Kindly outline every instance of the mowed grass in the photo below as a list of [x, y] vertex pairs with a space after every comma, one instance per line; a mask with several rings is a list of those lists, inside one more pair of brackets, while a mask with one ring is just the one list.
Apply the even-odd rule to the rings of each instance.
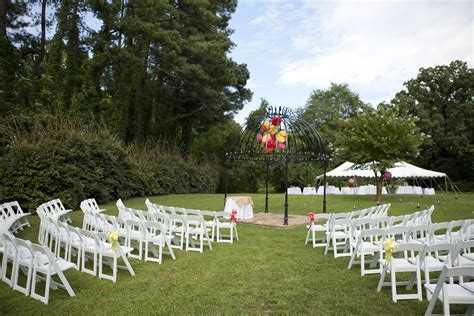
[[[331, 255], [325, 256], [323, 249], [304, 245], [306, 230], [303, 226], [290, 229], [277, 229], [238, 224], [240, 241], [233, 244], [214, 243], [212, 251], [206, 250], [203, 254], [180, 251], [176, 251], [176, 262], [166, 255], [162, 265], [130, 259], [136, 274], [133, 278], [125, 271], [119, 271], [117, 284], [73, 270], [67, 271], [66, 275], [77, 296], [70, 298], [64, 290], [52, 290], [48, 306], [9, 288], [5, 283], [0, 282], [0, 315], [17, 314], [90, 314], [95, 315], [116, 314], [295, 314], [421, 315], [425, 312], [428, 301], [408, 301], [392, 302], [390, 288], [384, 288], [380, 294], [376, 290], [379, 275], [361, 277], [359, 267], [347, 270], [348, 258], [334, 259]], [[433, 204], [436, 208], [432, 218], [434, 222], [458, 219], [473, 218], [474, 202], [472, 194], [461, 194], [457, 200], [451, 195], [438, 195], [430, 197], [406, 196], [384, 196], [384, 202], [392, 203], [389, 215], [404, 214], [423, 209]], [[196, 195], [151, 196], [152, 201], [159, 204], [209, 210], [223, 210], [223, 195]], [[374, 196], [328, 196], [328, 210], [335, 212], [349, 211], [374, 205]], [[310, 211], [321, 212], [322, 198], [318, 196], [289, 196], [289, 214], [305, 214]], [[272, 194], [269, 198], [269, 208], [271, 212], [283, 212], [284, 194]], [[36, 241], [39, 223], [34, 215], [31, 219], [32, 227], [20, 233], [19, 237]], [[252, 194], [255, 212], [264, 211], [265, 196], [260, 194]], [[125, 201], [126, 206], [145, 210], [144, 197]], [[74, 226], [82, 226], [82, 212], [77, 211], [72, 214]], [[114, 204], [106, 204], [108, 214], [116, 215], [117, 211]], [[465, 306], [454, 306], [451, 312], [464, 313]], [[442, 307], [439, 303], [434, 312], [442, 312]]]

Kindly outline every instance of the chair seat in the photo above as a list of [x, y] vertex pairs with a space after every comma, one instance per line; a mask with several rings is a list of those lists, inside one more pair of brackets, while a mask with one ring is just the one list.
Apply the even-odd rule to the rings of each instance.
[[440, 271], [442, 270], [446, 263], [439, 260], [435, 258], [430, 256], [426, 256], [425, 258], [425, 262], [423, 263], [421, 268], [424, 270], [425, 270], [425, 265], [427, 265], [430, 272], [431, 271]]
[[[403, 258], [392, 258], [389, 266], [389, 270], [390, 270], [392, 266], [398, 272], [412, 272], [416, 271], [416, 265]], [[380, 259], [379, 262], [383, 265], [387, 264], [385, 259]]]
[[465, 253], [467, 254], [463, 254], [462, 256], [470, 260], [473, 260], [474, 262], [474, 253]]
[[[327, 229], [328, 228], [324, 225], [314, 225], [314, 223], [311, 227], [311, 230], [317, 232], [325, 232]], [[306, 225], [306, 227], [309, 231], [310, 228], [309, 225]]]
[[[64, 271], [69, 269], [75, 267], [75, 264], [62, 259], [57, 259], [56, 262], [57, 266], [58, 266], [60, 271]], [[47, 263], [43, 265], [37, 266], [37, 270], [42, 273], [47, 274], [49, 270], [51, 263], [47, 262], [49, 263]], [[53, 274], [53, 275], [57, 273], [53, 268], [51, 274]]]
[[[474, 300], [474, 293], [473, 293], [462, 286], [458, 284], [447, 284], [448, 295], [450, 304], [473, 304]], [[434, 293], [437, 284], [428, 284], [424, 286], [430, 293]], [[443, 300], [443, 291], [442, 288], [438, 296], [438, 299]], [[470, 282], [464, 286], [468, 287], [474, 286], [474, 285], [469, 284], [474, 282]]]
[[187, 233], [192, 234], [204, 234], [206, 231], [209, 232], [212, 230], [210, 229], [206, 229], [206, 230], [199, 228], [191, 228], [187, 230]]
[[332, 237], [336, 239], [349, 238], [349, 234], [341, 231], [337, 231], [333, 233]]
[[218, 224], [218, 227], [223, 228], [231, 228], [235, 227], [236, 224], [233, 221], [232, 223], [228, 222], [222, 222]]
[[[363, 249], [364, 253], [372, 253], [380, 251], [380, 246], [374, 244], [370, 242], [363, 242], [361, 245], [362, 248], [360, 249]], [[358, 250], [360, 250], [359, 248]]]

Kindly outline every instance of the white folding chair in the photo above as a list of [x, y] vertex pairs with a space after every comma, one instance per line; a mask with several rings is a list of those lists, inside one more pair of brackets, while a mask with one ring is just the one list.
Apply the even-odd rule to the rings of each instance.
[[[15, 238], [14, 242], [16, 246], [17, 250], [17, 260], [16, 258], [13, 274], [14, 275], [13, 288], [28, 296], [30, 293], [32, 277], [33, 269], [33, 264], [34, 254], [30, 246], [32, 244], [22, 239]], [[25, 272], [26, 277], [26, 286], [21, 286], [19, 277], [21, 271]]]
[[[11, 287], [13, 287], [13, 283], [15, 278], [15, 269], [17, 258], [18, 251], [16, 245], [14, 241], [15, 238], [8, 232], [3, 234], [2, 241], [4, 246], [4, 250], [2, 262], [2, 280]], [[11, 265], [10, 276], [8, 276], [8, 266], [9, 262]]]
[[[33, 266], [32, 280], [31, 293], [31, 297], [39, 300], [45, 304], [48, 304], [49, 298], [49, 294], [51, 286], [64, 287], [70, 296], [75, 296], [75, 293], [63, 273], [63, 272], [74, 267], [74, 264], [62, 259], [56, 259], [51, 251], [46, 247], [35, 244], [31, 244], [31, 248], [35, 254]], [[46, 282], [44, 297], [36, 292], [36, 284], [40, 279], [39, 275], [44, 275]], [[60, 278], [60, 283], [54, 281], [52, 277], [56, 275]]]
[[[432, 315], [433, 310], [437, 301], [441, 301], [443, 304], [443, 314], [449, 316], [450, 314], [450, 304], [465, 304], [469, 305], [466, 315], [474, 315], [474, 282], [463, 282], [463, 277], [469, 277], [472, 279], [474, 276], [474, 267], [453, 267], [445, 266], [442, 271], [437, 283], [435, 284], [425, 284], [425, 287], [428, 292], [432, 294], [425, 315]], [[447, 280], [451, 280], [454, 278], [459, 278], [459, 283], [455, 284], [451, 282], [446, 283]]]
[[211, 229], [211, 240], [214, 241], [216, 237], [216, 231], [217, 223], [216, 212], [212, 211], [200, 211], [200, 213], [199, 215], [203, 216], [205, 221], [206, 227]]
[[[127, 258], [127, 254], [129, 257], [133, 248], [122, 246], [117, 241], [117, 246], [116, 250], [113, 249], [112, 244], [109, 240], [106, 233], [101, 232], [97, 232], [93, 234], [98, 250], [99, 262], [98, 261], [99, 271], [99, 278], [104, 279], [111, 280], [114, 284], [117, 279], [118, 268], [128, 270], [131, 276], [135, 276], [135, 273]], [[113, 270], [111, 275], [104, 273], [103, 269], [105, 263]], [[118, 259], [121, 258], [125, 265], [125, 266], [118, 265]]]
[[[327, 239], [329, 230], [329, 226], [328, 224], [331, 218], [332, 214], [319, 213], [314, 215], [314, 222], [306, 226], [307, 232], [305, 244], [307, 244], [311, 235], [312, 240], [312, 244], [313, 248], [320, 247], [325, 247], [327, 243]], [[316, 233], [323, 233], [323, 237], [316, 237]]]
[[[377, 264], [382, 252], [382, 240], [386, 230], [380, 229], [371, 229], [362, 231], [356, 240], [355, 244], [352, 244], [351, 247], [353, 247], [351, 259], [347, 268], [350, 269], [354, 263], [359, 263], [361, 266], [361, 275], [363, 276], [367, 274], [377, 274], [381, 272], [381, 268], [374, 268]], [[372, 256], [372, 260], [370, 260], [371, 266], [368, 270], [366, 266], [365, 256], [370, 255]], [[355, 257], [360, 257], [360, 261], [355, 261]]]
[[[144, 260], [147, 261], [157, 262], [161, 264], [162, 262], [163, 253], [171, 255], [172, 259], [176, 260], [174, 252], [171, 246], [171, 239], [173, 238], [168, 235], [166, 230], [161, 223], [157, 222], [152, 222], [148, 221], [146, 222], [142, 222], [143, 229], [146, 231], [145, 240], [145, 256]], [[168, 248], [168, 252], [164, 252], [163, 250], [164, 246]], [[156, 246], [158, 246], [158, 253], [156, 250]], [[150, 250], [153, 255], [152, 257], [150, 254]]]
[[[423, 253], [425, 246], [418, 243], [407, 243], [403, 244], [398, 244], [396, 251], [387, 264], [386, 258], [381, 258], [380, 261], [382, 271], [379, 283], [377, 289], [379, 293], [383, 286], [391, 286], [392, 292], [392, 300], [396, 302], [403, 299], [415, 299], [422, 300], [420, 256]], [[397, 294], [397, 285], [409, 285], [411, 281], [401, 282], [397, 282], [396, 275], [398, 273], [407, 273], [405, 272], [415, 273], [417, 292], [414, 294]], [[386, 282], [384, 281], [387, 273], [390, 273], [391, 282]], [[396, 254], [402, 254], [402, 257], [396, 257]]]
[[[350, 228], [352, 224], [353, 220], [346, 218], [341, 219], [335, 219], [328, 233], [328, 238], [326, 249], [326, 254], [328, 249], [332, 249], [335, 258], [347, 256], [352, 256], [352, 249], [349, 245], [350, 241]], [[342, 247], [342, 253], [338, 250]]]
[[[205, 224], [204, 220], [202, 216], [186, 216], [186, 230], [185, 234], [186, 240], [186, 251], [198, 251], [202, 253], [204, 248], [204, 241], [207, 241], [207, 244], [210, 250], [212, 250], [212, 246], [210, 238], [208, 234], [208, 229]], [[199, 247], [195, 247], [194, 244], [193, 238], [198, 239], [199, 243]], [[192, 246], [189, 245], [192, 244]]]
[[128, 254], [129, 257], [135, 258], [141, 260], [142, 258], [143, 247], [143, 243], [145, 238], [145, 233], [142, 229], [141, 224], [140, 226], [140, 221], [131, 219], [126, 219], [125, 222], [127, 230], [127, 242], [128, 240], [127, 247], [132, 249], [136, 247], [138, 250], [138, 254], [134, 254], [131, 250]]
[[[234, 239], [239, 240], [238, 235], [236, 222], [229, 217], [229, 213], [225, 212], [215, 212], [216, 226], [216, 236], [217, 234], [216, 241], [221, 242], [233, 243]], [[221, 232], [224, 230], [229, 230], [229, 235], [226, 235]], [[205, 225], [207, 232], [207, 225]]]

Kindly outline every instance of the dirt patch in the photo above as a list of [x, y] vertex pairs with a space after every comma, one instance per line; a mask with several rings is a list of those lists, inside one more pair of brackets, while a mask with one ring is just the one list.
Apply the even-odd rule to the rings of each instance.
[[269, 213], [265, 213], [254, 213], [254, 218], [250, 219], [242, 220], [239, 222], [261, 226], [280, 228], [290, 228], [306, 224], [309, 222], [308, 216], [298, 215], [288, 215], [288, 225], [283, 225], [284, 218], [284, 214]]

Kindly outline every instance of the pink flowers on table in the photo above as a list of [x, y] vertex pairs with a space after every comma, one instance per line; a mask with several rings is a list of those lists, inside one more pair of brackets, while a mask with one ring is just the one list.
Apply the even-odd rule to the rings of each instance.
[[262, 133], [257, 134], [257, 140], [262, 143], [264, 150], [268, 153], [272, 153], [275, 149], [280, 150], [286, 148], [287, 132], [282, 128], [281, 124], [283, 121], [281, 117], [275, 116], [270, 120], [266, 120], [262, 123], [261, 127]]

